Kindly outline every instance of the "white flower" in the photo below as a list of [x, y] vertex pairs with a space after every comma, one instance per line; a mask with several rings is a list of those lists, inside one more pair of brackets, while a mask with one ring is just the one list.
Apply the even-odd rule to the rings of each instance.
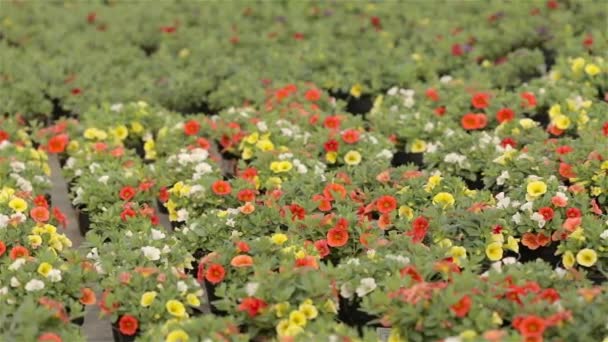
[[368, 140], [369, 140], [371, 144], [377, 145], [378, 143], [378, 139], [376, 137], [370, 135], [368, 136]]
[[25, 164], [22, 162], [16, 161], [14, 161], [10, 163], [10, 166], [13, 172], [19, 173], [25, 170]]
[[18, 224], [26, 221], [27, 219], [27, 217], [22, 213], [15, 213], [10, 216], [10, 221], [14, 222]]
[[496, 205], [496, 207], [500, 209], [507, 208], [509, 207], [511, 200], [509, 197], [505, 196], [504, 192], [501, 192], [495, 196], [496, 200], [498, 201]]
[[226, 221], [226, 225], [232, 228], [234, 228], [236, 224], [236, 221], [232, 218], [228, 218]]
[[560, 278], [564, 278], [567, 273], [568, 272], [564, 269], [559, 267], [558, 266], [555, 270], [556, 275]]
[[509, 265], [518, 263], [517, 259], [514, 257], [507, 257], [503, 259], [502, 260], [503, 264], [505, 265]]
[[10, 220], [8, 216], [3, 214], [0, 214], [0, 228], [6, 228]]
[[402, 264], [402, 265], [406, 265], [410, 263], [410, 259], [401, 255], [390, 255], [392, 254], [386, 255], [387, 260], [388, 259], [394, 260]]
[[499, 177], [497, 177], [496, 181], [497, 185], [504, 185], [505, 181], [510, 178], [509, 172], [505, 170], [504, 170]]
[[0, 296], [8, 294], [8, 287], [5, 286], [5, 287], [0, 288]]
[[10, 280], [10, 283], [11, 287], [19, 287], [21, 284], [17, 278], [13, 276]]
[[403, 102], [403, 106], [407, 108], [412, 108], [414, 106], [415, 102], [413, 98], [411, 97], [407, 97], [409, 98], [405, 98]]
[[537, 222], [539, 228], [543, 228], [546, 222], [544, 218], [540, 213], [536, 212], [529, 217], [532, 219], [532, 220]]
[[382, 151], [378, 153], [376, 157], [379, 158], [391, 159], [393, 157], [393, 153], [389, 150], [387, 149], [383, 149]]
[[608, 229], [604, 230], [600, 235], [600, 238], [603, 239], [608, 239]]
[[457, 164], [460, 166], [462, 166], [465, 161], [466, 161], [467, 157], [463, 155], [456, 153], [448, 153], [444, 158], [444, 162], [448, 163]]
[[345, 283], [341, 285], [340, 290], [340, 296], [344, 298], [348, 299], [352, 298], [354, 293], [353, 293], [352, 289], [348, 283]]
[[188, 285], [183, 281], [178, 281], [177, 284], [177, 288], [180, 293], [184, 293], [188, 291]]
[[37, 279], [33, 279], [29, 281], [25, 286], [26, 291], [30, 292], [44, 289], [45, 285], [44, 282]]
[[133, 232], [129, 230], [128, 230], [124, 233], [126, 237], [131, 237], [133, 236]]
[[120, 112], [122, 110], [123, 106], [123, 104], [121, 103], [115, 103], [117, 104], [112, 104], [110, 108], [112, 111], [116, 112]]
[[103, 184], [107, 184], [108, 180], [109, 180], [109, 176], [107, 175], [103, 175], [105, 176], [102, 176], [98, 178], [98, 182], [99, 182]]
[[517, 213], [512, 216], [512, 221], [517, 224], [520, 224], [521, 222], [521, 217], [520, 213]]
[[200, 192], [204, 192], [204, 189], [202, 185], [198, 184], [194, 185], [190, 188], [190, 194], [192, 195], [196, 194]]
[[207, 162], [203, 162], [198, 164], [195, 166], [195, 171], [197, 174], [201, 174], [203, 175], [212, 172], [212, 167]]
[[245, 288], [247, 295], [251, 297], [255, 295], [259, 286], [259, 283], [252, 282], [248, 282], [245, 287]]
[[374, 278], [364, 278], [360, 280], [360, 285], [357, 287], [356, 292], [358, 297], [362, 297], [373, 291], [377, 286]]
[[441, 83], [446, 84], [452, 81], [453, 78], [449, 75], [445, 75], [441, 77], [440, 80]]
[[92, 248], [88, 254], [86, 256], [87, 259], [96, 260], [100, 259], [99, 258], [98, 250], [95, 246], [95, 248]]
[[58, 269], [53, 269], [48, 273], [47, 278], [52, 282], [58, 282], [62, 280], [62, 278], [61, 271]]
[[177, 211], [177, 221], [180, 222], [184, 222], [188, 220], [189, 216], [189, 214], [187, 210], [185, 209], [181, 209]]
[[280, 155], [279, 153], [278, 159], [280, 160], [284, 160], [293, 158], [293, 154], [291, 153], [281, 153]]
[[152, 246], [146, 246], [141, 248], [142, 251], [144, 255], [147, 259], [152, 261], [159, 260], [160, 258], [161, 251], [157, 248]]
[[424, 127], [424, 131], [427, 132], [431, 132], [434, 128], [434, 124], [431, 122], [427, 122]]
[[394, 86], [392, 87], [387, 91], [387, 95], [392, 96], [396, 95], [398, 91], [398, 87]]
[[360, 265], [360, 262], [358, 258], [351, 258], [346, 261], [347, 266], [348, 265]]
[[432, 142], [428, 143], [427, 144], [426, 153], [435, 153], [438, 149], [438, 148], [442, 146], [443, 145], [439, 142], [435, 143]]
[[165, 238], [166, 235], [160, 230], [155, 229], [151, 229], [152, 240], [159, 240]]
[[520, 206], [520, 208], [522, 211], [526, 211], [531, 212], [533, 207], [533, 202], [526, 202], [526, 203]]
[[300, 164], [296, 166], [296, 171], [301, 174], [306, 174], [308, 171], [307, 167], [305, 165], [301, 164]]
[[17, 270], [19, 269], [25, 264], [26, 260], [25, 258], [18, 258], [20, 259], [16, 259], [9, 267], [9, 270]]
[[442, 341], [446, 342], [462, 342], [462, 339], [460, 337], [456, 336], [450, 336], [452, 337], [448, 337]]
[[269, 129], [264, 121], [259, 121], [256, 126], [259, 131], [261, 132], [265, 132]]
[[286, 136], [287, 137], [292, 137], [294, 133], [291, 129], [287, 128], [281, 128], [281, 131], [282, 135]]

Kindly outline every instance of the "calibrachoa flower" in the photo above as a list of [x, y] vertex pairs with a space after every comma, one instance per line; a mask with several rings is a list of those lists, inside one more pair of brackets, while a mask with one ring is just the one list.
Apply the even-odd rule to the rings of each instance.
[[252, 318], [258, 315], [263, 310], [268, 306], [264, 300], [254, 297], [247, 297], [242, 300], [238, 307], [238, 310], [246, 312]]
[[136, 334], [138, 330], [139, 326], [139, 322], [134, 316], [128, 315], [122, 315], [118, 321], [119, 331], [123, 334], [128, 336], [132, 336]]

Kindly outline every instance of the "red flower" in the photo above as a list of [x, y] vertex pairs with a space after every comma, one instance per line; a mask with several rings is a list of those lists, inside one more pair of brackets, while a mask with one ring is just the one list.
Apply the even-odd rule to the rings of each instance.
[[46, 222], [50, 219], [50, 215], [49, 211], [46, 207], [40, 206], [35, 206], [30, 212], [30, 214], [33, 220], [38, 223], [42, 223]]
[[122, 221], [126, 221], [128, 218], [132, 218], [136, 216], [137, 215], [136, 211], [129, 207], [124, 209], [123, 210], [120, 215]]
[[336, 115], [332, 116], [328, 116], [324, 121], [324, 126], [325, 128], [335, 130], [340, 128], [341, 121], [339, 117]]
[[454, 312], [457, 317], [462, 318], [466, 316], [467, 316], [468, 312], [469, 312], [472, 305], [472, 301], [470, 297], [466, 295], [465, 295], [456, 303], [449, 308]]
[[324, 143], [324, 148], [326, 152], [337, 152], [339, 147], [339, 142], [333, 139], [331, 139]]
[[342, 228], [335, 227], [331, 229], [330, 229], [327, 234], [327, 244], [332, 247], [339, 247], [343, 246], [347, 243], [349, 238], [349, 234], [347, 230]]
[[17, 245], [12, 248], [10, 252], [10, 257], [13, 261], [14, 260], [21, 258], [25, 258], [29, 256], [29, 252], [27, 248], [23, 247], [24, 246]]
[[422, 242], [428, 230], [429, 225], [429, 221], [423, 216], [418, 216], [412, 223], [412, 229], [405, 234], [411, 237], [413, 241], [417, 243]]
[[515, 117], [515, 113], [512, 109], [508, 108], [502, 108], [497, 112], [496, 116], [497, 120], [499, 123], [508, 122], [514, 119]]
[[559, 3], [555, 0], [548, 0], [546, 4], [548, 9], [557, 9], [559, 7]]
[[200, 129], [200, 125], [198, 121], [194, 120], [190, 120], [185, 123], [183, 128], [184, 130], [185, 135], [190, 136], [192, 136], [197, 135]]
[[556, 148], [556, 153], [562, 155], [568, 154], [574, 151], [574, 149], [568, 145], [564, 145]]
[[406, 275], [411, 277], [413, 281], [417, 282], [421, 282], [424, 280], [423, 279], [419, 272], [412, 266], [406, 266], [406, 267], [400, 270], [400, 273], [401, 277], [407, 276]]
[[576, 173], [573, 170], [573, 166], [566, 163], [560, 163], [559, 168], [559, 173], [562, 177], [567, 178], [574, 178], [576, 177]]
[[583, 46], [590, 48], [592, 45], [593, 47], [594, 40], [592, 35], [588, 33], [583, 41]]
[[535, 95], [531, 92], [524, 92], [520, 94], [521, 99], [525, 101], [522, 101], [521, 106], [525, 108], [531, 108], [535, 107], [537, 103]]
[[321, 91], [315, 88], [313, 88], [306, 91], [305, 96], [306, 99], [311, 102], [315, 102], [319, 100], [321, 97]]
[[62, 342], [62, 338], [58, 335], [54, 333], [48, 332], [40, 335], [37, 340], [39, 342]]
[[6, 251], [6, 246], [4, 242], [2, 241], [0, 241], [0, 258]]
[[130, 201], [136, 194], [136, 189], [130, 186], [125, 186], [120, 190], [119, 194], [120, 198], [125, 201]]
[[461, 123], [462, 127], [466, 130], [473, 130], [480, 129], [484, 128], [487, 124], [487, 118], [485, 114], [466, 113], [461, 119]]
[[517, 321], [517, 325], [515, 326], [515, 320], [513, 323], [516, 329], [519, 331], [522, 336], [526, 337], [541, 337], [543, 334], [546, 327], [545, 320], [537, 316], [531, 315], [523, 318]]
[[247, 312], [250, 317], [254, 317], [258, 315], [260, 311], [267, 307], [267, 303], [261, 299], [253, 297], [247, 297], [242, 300], [238, 307], [238, 310]]
[[236, 242], [236, 248], [239, 253], [246, 253], [250, 251], [250, 247], [249, 246], [246, 242], [242, 241], [238, 241], [240, 242]]
[[571, 218], [578, 218], [582, 216], [581, 210], [577, 208], [573, 207], [572, 208], [568, 208], [566, 211], [566, 217]]
[[548, 221], [552, 219], [554, 215], [554, 212], [552, 208], [548, 207], [543, 207], [538, 210], [538, 211], [543, 217], [545, 221]]
[[36, 206], [41, 206], [47, 208], [49, 207], [48, 203], [44, 195], [39, 195], [35, 197], [33, 201]]
[[291, 216], [292, 221], [298, 220], [302, 220], [305, 218], [306, 212], [304, 208], [297, 204], [292, 204], [288, 207], [292, 215]]
[[240, 190], [237, 195], [237, 199], [242, 202], [252, 202], [255, 200], [256, 196], [256, 194], [254, 190], [250, 189], [242, 189], [244, 190]]
[[92, 305], [96, 303], [96, 296], [94, 291], [89, 288], [82, 288], [81, 291], [81, 296], [79, 301], [84, 305]]
[[297, 32], [293, 34], [293, 38], [296, 40], [303, 40], [304, 38], [304, 34], [300, 32]]
[[159, 191], [158, 196], [159, 200], [163, 203], [167, 202], [169, 200], [170, 196], [170, 194], [166, 187], [162, 187]]
[[522, 244], [523, 245], [532, 250], [535, 250], [541, 247], [545, 246], [550, 242], [550, 238], [541, 233], [536, 234], [527, 232], [523, 234], [521, 242]]
[[82, 92], [83, 91], [79, 88], [75, 88], [71, 89], [71, 94], [76, 96], [81, 94]]
[[211, 146], [210, 142], [206, 139], [202, 137], [198, 137], [200, 138], [197, 138], [197, 145], [201, 148], [207, 150], [209, 150]]
[[604, 136], [608, 136], [608, 122], [606, 122], [602, 127], [602, 133]]
[[225, 270], [223, 266], [219, 264], [211, 264], [207, 269], [206, 273], [205, 274], [205, 279], [208, 281], [213, 284], [217, 284], [221, 282], [224, 278], [225, 276]]
[[159, 29], [164, 33], [169, 34], [175, 33], [177, 28], [174, 26], [163, 26]]
[[440, 100], [439, 94], [436, 89], [432, 88], [430, 88], [426, 90], [425, 95], [429, 100], [436, 102]]
[[[2, 142], [9, 139], [10, 136], [9, 135], [6, 131], [0, 130], [0, 142]], [[608, 123], [604, 126], [607, 126], [608, 128]]]
[[56, 154], [57, 153], [63, 153], [65, 150], [68, 144], [69, 138], [67, 134], [58, 134], [60, 135], [53, 136], [49, 141], [47, 147], [48, 152]]
[[517, 145], [517, 143], [513, 138], [507, 137], [503, 139], [500, 144], [503, 148], [506, 148], [508, 146], [512, 146], [510, 147], [515, 148]]
[[459, 44], [453, 44], [451, 48], [451, 54], [454, 56], [462, 56], [463, 54], [463, 49], [461, 45]]
[[87, 21], [89, 24], [93, 24], [95, 22], [96, 18], [96, 14], [95, 12], [92, 12], [88, 13], [87, 17]]
[[486, 93], [476, 93], [472, 96], [471, 101], [471, 103], [474, 108], [479, 109], [485, 109], [489, 104], [490, 94]]
[[350, 144], [354, 144], [359, 141], [360, 136], [360, 132], [354, 129], [350, 129], [345, 131], [342, 133], [342, 139], [345, 143]]
[[134, 316], [128, 315], [122, 315], [118, 322], [119, 327], [119, 331], [124, 335], [131, 336], [135, 335], [137, 331], [139, 326], [139, 322], [138, 321]]
[[376, 28], [376, 30], [380, 30], [382, 29], [381, 20], [380, 18], [376, 16], [372, 16], [370, 19], [370, 24]]
[[434, 111], [434, 112], [437, 116], [441, 117], [445, 114], [446, 110], [446, 107], [444, 106], [438, 106]]
[[[323, 239], [314, 242], [314, 245], [321, 258], [323, 258], [330, 254], [330, 247], [329, 249], [327, 240]], [[0, 254], [1, 256], [1, 252]]]
[[376, 205], [378, 212], [385, 214], [389, 213], [396, 209], [397, 205], [397, 203], [396, 199], [392, 196], [384, 195], [386, 196], [382, 196], [376, 200]]
[[216, 195], [223, 196], [231, 194], [232, 190], [230, 183], [226, 181], [220, 180], [218, 180], [212, 184], [212, 190]]
[[61, 212], [59, 208], [55, 207], [52, 209], [54, 218], [59, 222], [64, 229], [67, 227], [67, 219], [65, 215]]

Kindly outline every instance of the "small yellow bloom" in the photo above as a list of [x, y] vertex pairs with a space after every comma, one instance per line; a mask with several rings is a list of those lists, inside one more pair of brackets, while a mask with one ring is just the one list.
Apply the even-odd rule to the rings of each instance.
[[300, 327], [304, 327], [307, 323], [307, 319], [305, 315], [301, 312], [296, 310], [297, 311], [292, 311], [289, 316], [289, 319], [290, 325], [295, 325]]
[[519, 253], [519, 243], [518, 245], [519, 240], [511, 236], [508, 236], [507, 241], [507, 243], [503, 246], [507, 249], [512, 251], [516, 253]]
[[44, 262], [40, 264], [37, 270], [37, 272], [41, 275], [45, 277], [47, 277], [52, 270], [53, 270], [53, 266], [50, 264], [46, 262]]
[[460, 261], [466, 259], [467, 257], [467, 252], [465, 248], [461, 246], [452, 246], [449, 251], [448, 254], [453, 258], [455, 263], [460, 266]]
[[577, 253], [576, 258], [577, 263], [581, 265], [586, 267], [590, 267], [594, 265], [597, 261], [597, 253], [592, 249], [586, 248], [581, 250]]
[[440, 192], [433, 197], [433, 203], [441, 205], [445, 208], [454, 204], [455, 200], [453, 196], [449, 193], [445, 192]]
[[333, 164], [336, 162], [338, 153], [334, 151], [329, 151], [331, 152], [327, 152], [325, 158], [328, 163]]
[[276, 327], [276, 331], [279, 337], [286, 336], [287, 336], [288, 329], [290, 324], [289, 321], [290, 320], [285, 319], [280, 321], [279, 322]]
[[357, 151], [352, 150], [348, 152], [347, 152], [345, 156], [344, 155], [344, 160], [347, 165], [352, 165], [350, 166], [358, 165], [361, 161], [361, 154]]
[[399, 207], [398, 212], [400, 217], [405, 217], [409, 220], [411, 220], [413, 218], [414, 214], [412, 208], [411, 208], [407, 206], [403, 205]]
[[196, 307], [200, 306], [201, 303], [197, 295], [191, 293], [186, 296], [186, 300], [189, 306]]
[[359, 98], [361, 95], [363, 90], [363, 86], [361, 84], [357, 83], [358, 84], [353, 85], [350, 90], [350, 94], [356, 98]]
[[287, 336], [295, 336], [299, 334], [304, 331], [302, 327], [297, 325], [291, 324], [287, 327], [285, 334]]
[[550, 118], [552, 119], [557, 116], [560, 115], [562, 115], [561, 110], [561, 106], [558, 104], [553, 104], [555, 105], [551, 106], [548, 113]]
[[280, 177], [269, 177], [266, 183], [267, 187], [272, 189], [279, 188], [281, 187], [282, 181]]
[[529, 118], [523, 118], [525, 119], [520, 119], [519, 124], [525, 129], [530, 129], [535, 127], [539, 124], [533, 120]]
[[502, 259], [503, 255], [503, 251], [502, 244], [497, 242], [491, 242], [486, 248], [485, 253], [489, 260], [493, 261], [497, 261]]
[[16, 197], [9, 201], [9, 207], [15, 211], [20, 213], [25, 211], [28, 207], [27, 202], [20, 198]]
[[438, 242], [438, 245], [443, 248], [447, 248], [452, 246], [453, 243], [452, 242], [450, 239], [444, 238]]
[[282, 233], [276, 233], [271, 236], [271, 240], [274, 244], [279, 245], [281, 245], [287, 241], [288, 239], [287, 235]]
[[566, 269], [569, 269], [573, 267], [575, 263], [575, 258], [572, 252], [571, 251], [567, 251], [563, 254], [562, 259], [562, 263]]
[[561, 114], [554, 117], [553, 122], [557, 128], [561, 130], [565, 130], [569, 128], [571, 124], [571, 122], [570, 118], [565, 115]]
[[476, 339], [478, 335], [474, 330], [468, 329], [460, 333], [459, 337], [464, 340], [471, 340]]
[[318, 315], [318, 311], [314, 305], [304, 303], [299, 306], [299, 311], [304, 314], [307, 319], [310, 320], [315, 319]]
[[134, 134], [138, 134], [142, 132], [143, 132], [144, 128], [142, 124], [140, 122], [134, 121], [135, 122], [131, 122], [130, 127], [131, 125], [131, 132], [136, 133]]
[[128, 136], [128, 134], [129, 132], [127, 127], [123, 125], [122, 125], [115, 127], [111, 132], [113, 136], [117, 139], [121, 141], [125, 140]]
[[326, 312], [336, 314], [338, 313], [337, 306], [335, 302], [333, 300], [329, 299], [323, 304], [323, 310]]
[[421, 153], [425, 151], [427, 146], [425, 141], [419, 139], [415, 139], [411, 144], [410, 147], [411, 152], [414, 153]]
[[503, 320], [499, 314], [497, 313], [499, 312], [494, 311], [492, 314], [492, 323], [497, 326], [499, 326], [503, 324]]
[[42, 243], [42, 239], [40, 236], [36, 235], [29, 235], [28, 237], [28, 241], [31, 247], [34, 248], [38, 248]]
[[180, 302], [176, 300], [168, 300], [165, 306], [167, 311], [173, 316], [178, 317], [185, 317], [186, 315], [186, 311], [184, 305]]
[[247, 147], [244, 147], [242, 151], [241, 156], [243, 159], [244, 160], [248, 160], [252, 158], [253, 156], [253, 151], [251, 148]]
[[273, 143], [269, 140], [259, 140], [256, 144], [256, 146], [259, 150], [264, 151], [271, 151], [275, 148]]
[[571, 61], [571, 68], [572, 72], [577, 73], [581, 71], [584, 67], [585, 65], [585, 61], [583, 58], [579, 57]]
[[245, 142], [252, 145], [256, 143], [257, 142], [259, 138], [259, 133], [257, 132], [253, 132], [255, 133], [252, 133], [246, 137], [244, 139]]
[[585, 73], [588, 75], [592, 77], [595, 76], [601, 72], [601, 70], [597, 65], [593, 64], [588, 64], [585, 68]]
[[275, 161], [270, 164], [270, 169], [275, 173], [280, 173], [287, 172], [291, 170], [293, 166], [291, 162], [287, 161]]
[[281, 318], [287, 315], [288, 310], [289, 312], [290, 307], [290, 303], [288, 302], [282, 302], [275, 305], [274, 304], [275, 313], [278, 318]]
[[546, 193], [547, 189], [547, 187], [545, 183], [541, 181], [531, 181], [527, 186], [527, 191], [528, 195], [535, 198], [540, 196]]
[[157, 292], [153, 291], [149, 291], [151, 292], [146, 292], [142, 294], [140, 301], [140, 305], [143, 307], [148, 307], [152, 304], [155, 299], [157, 295]]
[[436, 186], [440, 184], [442, 180], [442, 176], [440, 174], [437, 174], [430, 176], [425, 186], [424, 185], [424, 190], [427, 192], [431, 192]]
[[172, 331], [167, 335], [166, 340], [166, 342], [185, 342], [189, 341], [189, 335], [183, 330], [179, 329], [177, 330]]

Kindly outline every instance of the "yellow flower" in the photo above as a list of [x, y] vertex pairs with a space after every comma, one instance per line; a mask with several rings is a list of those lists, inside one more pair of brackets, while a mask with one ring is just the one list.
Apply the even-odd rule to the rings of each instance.
[[79, 150], [80, 146], [79, 142], [76, 140], [72, 140], [68, 143], [67, 150], [68, 152], [73, 153]]
[[523, 118], [525, 119], [520, 119], [519, 124], [525, 129], [530, 129], [537, 126], [537, 122], [529, 118]]
[[593, 77], [601, 72], [601, 70], [597, 65], [593, 64], [588, 64], [585, 68], [585, 73], [588, 75]]
[[120, 126], [115, 127], [111, 132], [113, 136], [117, 139], [121, 141], [125, 140], [128, 136], [128, 134], [129, 132], [127, 127], [123, 125], [118, 125]]
[[471, 340], [476, 339], [478, 335], [475, 331], [471, 329], [468, 329], [460, 333], [459, 337], [464, 340]]
[[575, 262], [575, 258], [572, 252], [571, 251], [567, 251], [563, 254], [562, 259], [562, 263], [566, 269], [568, 269], [573, 267]]
[[494, 311], [492, 314], [492, 323], [497, 326], [499, 326], [503, 324], [503, 320], [499, 314], [497, 313], [499, 312]]
[[12, 209], [17, 212], [24, 212], [28, 207], [27, 202], [20, 198], [16, 197], [11, 200], [10, 200], [8, 206]]
[[442, 180], [442, 176], [440, 174], [437, 174], [430, 176], [425, 186], [424, 185], [424, 190], [427, 192], [431, 192], [436, 186], [440, 184]]
[[179, 51], [179, 57], [183, 59], [188, 57], [190, 54], [190, 50], [186, 48], [184, 48]]
[[252, 133], [246, 137], [244, 139], [245, 142], [252, 145], [256, 143], [257, 142], [259, 138], [259, 133], [257, 132], [253, 132], [255, 133]]
[[272, 189], [281, 187], [282, 181], [280, 177], [269, 177], [266, 183], [267, 187], [268, 188], [272, 188]]
[[46, 262], [42, 262], [39, 266], [37, 270], [37, 272], [41, 275], [45, 277], [47, 277], [52, 270], [53, 270], [53, 266], [50, 264]]
[[444, 238], [438, 242], [438, 245], [443, 248], [447, 248], [452, 246], [452, 244], [453, 244], [451, 240], [447, 238]]
[[247, 147], [243, 148], [241, 156], [244, 160], [248, 160], [252, 158], [253, 156], [253, 151], [251, 148]]
[[550, 118], [552, 119], [557, 116], [562, 114], [561, 111], [561, 106], [558, 104], [553, 104], [555, 105], [551, 106], [548, 113]]
[[455, 246], [451, 247], [448, 253], [453, 258], [455, 263], [460, 266], [460, 261], [467, 258], [467, 252], [465, 248], [461, 246]]
[[173, 316], [178, 317], [185, 317], [186, 313], [186, 311], [184, 305], [180, 302], [176, 300], [168, 300], [165, 306], [167, 311]]
[[91, 140], [95, 139], [96, 133], [95, 134], [96, 130], [95, 128], [87, 128], [84, 132], [84, 137], [87, 139]]
[[157, 295], [157, 292], [153, 291], [149, 291], [151, 292], [146, 292], [142, 294], [140, 302], [140, 305], [143, 307], [149, 307], [155, 299]]
[[135, 122], [131, 122], [131, 131], [136, 134], [137, 134], [141, 133], [144, 129], [144, 128], [140, 122], [134, 121]]
[[287, 241], [288, 239], [287, 235], [286, 235], [282, 233], [276, 233], [271, 236], [271, 240], [274, 244], [279, 245], [281, 245]]
[[571, 239], [581, 241], [585, 241], [584, 230], [582, 227], [577, 227], [568, 237], [568, 239]]
[[504, 238], [502, 234], [498, 233], [500, 234], [492, 234], [491, 237], [492, 242], [498, 242], [502, 244], [504, 242]]
[[571, 61], [571, 68], [572, 72], [577, 73], [581, 71], [585, 65], [585, 61], [583, 58], [579, 57]]
[[390, 331], [390, 334], [388, 338], [387, 342], [405, 342], [405, 341], [401, 336], [400, 330], [396, 328], [392, 328]]
[[293, 167], [291, 162], [287, 161], [275, 161], [270, 164], [270, 169], [275, 173], [289, 172]]
[[448, 206], [453, 205], [455, 202], [454, 196], [449, 193], [445, 192], [440, 192], [433, 197], [433, 203], [435, 204], [439, 204], [443, 206], [444, 209]]
[[299, 306], [299, 311], [304, 314], [307, 319], [310, 320], [315, 319], [318, 315], [318, 311], [314, 305], [305, 303]]
[[331, 164], [333, 164], [336, 162], [337, 158], [337, 152], [331, 151], [332, 152], [327, 152], [325, 157], [327, 162]]
[[356, 98], [359, 98], [361, 95], [363, 90], [363, 86], [361, 84], [357, 83], [356, 84], [352, 86], [350, 90], [350, 94]]
[[534, 197], [538, 197], [542, 195], [547, 192], [547, 187], [545, 183], [541, 181], [531, 181], [527, 186], [527, 192], [529, 196]]
[[186, 296], [186, 300], [189, 306], [196, 307], [200, 306], [201, 303], [197, 295], [191, 293]]
[[166, 342], [184, 342], [189, 341], [189, 335], [183, 330], [179, 329], [173, 331], [168, 334], [166, 338]]
[[303, 332], [303, 328], [299, 326], [292, 324], [290, 324], [287, 328], [285, 334], [287, 336], [295, 336]]
[[330, 313], [337, 314], [338, 312], [336, 304], [333, 300], [329, 299], [327, 299], [323, 306], [323, 310], [326, 312]]
[[290, 325], [296, 325], [294, 326], [304, 327], [307, 323], [307, 319], [305, 315], [302, 312], [298, 311], [292, 311], [289, 316], [289, 319]]
[[0, 192], [0, 203], [4, 203], [8, 201], [13, 195], [15, 191], [14, 189], [6, 187], [3, 187], [1, 191]]
[[421, 153], [425, 151], [427, 146], [425, 141], [419, 139], [415, 139], [411, 144], [410, 149], [412, 153]]
[[350, 150], [352, 151], [347, 152], [345, 156], [344, 155], [344, 160], [347, 165], [349, 165], [353, 166], [354, 165], [358, 165], [361, 161], [361, 155], [358, 151]]
[[577, 253], [576, 258], [577, 263], [581, 265], [586, 267], [590, 267], [594, 265], [597, 261], [597, 253], [592, 249], [586, 248], [581, 250]]
[[265, 151], [270, 151], [274, 150], [274, 144], [269, 140], [261, 140], [256, 143], [256, 147], [260, 150]]
[[502, 259], [503, 255], [503, 251], [502, 244], [497, 242], [491, 242], [486, 248], [485, 253], [489, 260], [493, 261], [497, 261]]
[[507, 249], [512, 251], [516, 253], [519, 253], [519, 244], [518, 246], [519, 239], [517, 239], [511, 236], [508, 236], [507, 241], [507, 243], [503, 246]]
[[562, 114], [555, 116], [555, 119], [554, 117], [553, 122], [557, 128], [561, 130], [565, 130], [569, 128], [571, 124], [571, 120], [566, 116]]
[[40, 236], [36, 235], [29, 235], [28, 237], [28, 241], [31, 247], [34, 248], [40, 247], [42, 243], [42, 239]]
[[290, 303], [288, 302], [283, 302], [279, 303], [274, 306], [276, 316], [279, 318], [286, 316], [287, 313], [290, 307]]
[[411, 208], [407, 206], [403, 205], [399, 207], [398, 212], [400, 217], [405, 217], [409, 220], [411, 220], [413, 218], [414, 214], [412, 208]]
[[286, 336], [288, 331], [289, 325], [290, 325], [289, 320], [285, 319], [280, 321], [279, 322], [276, 327], [276, 331], [279, 337], [280, 336]]

